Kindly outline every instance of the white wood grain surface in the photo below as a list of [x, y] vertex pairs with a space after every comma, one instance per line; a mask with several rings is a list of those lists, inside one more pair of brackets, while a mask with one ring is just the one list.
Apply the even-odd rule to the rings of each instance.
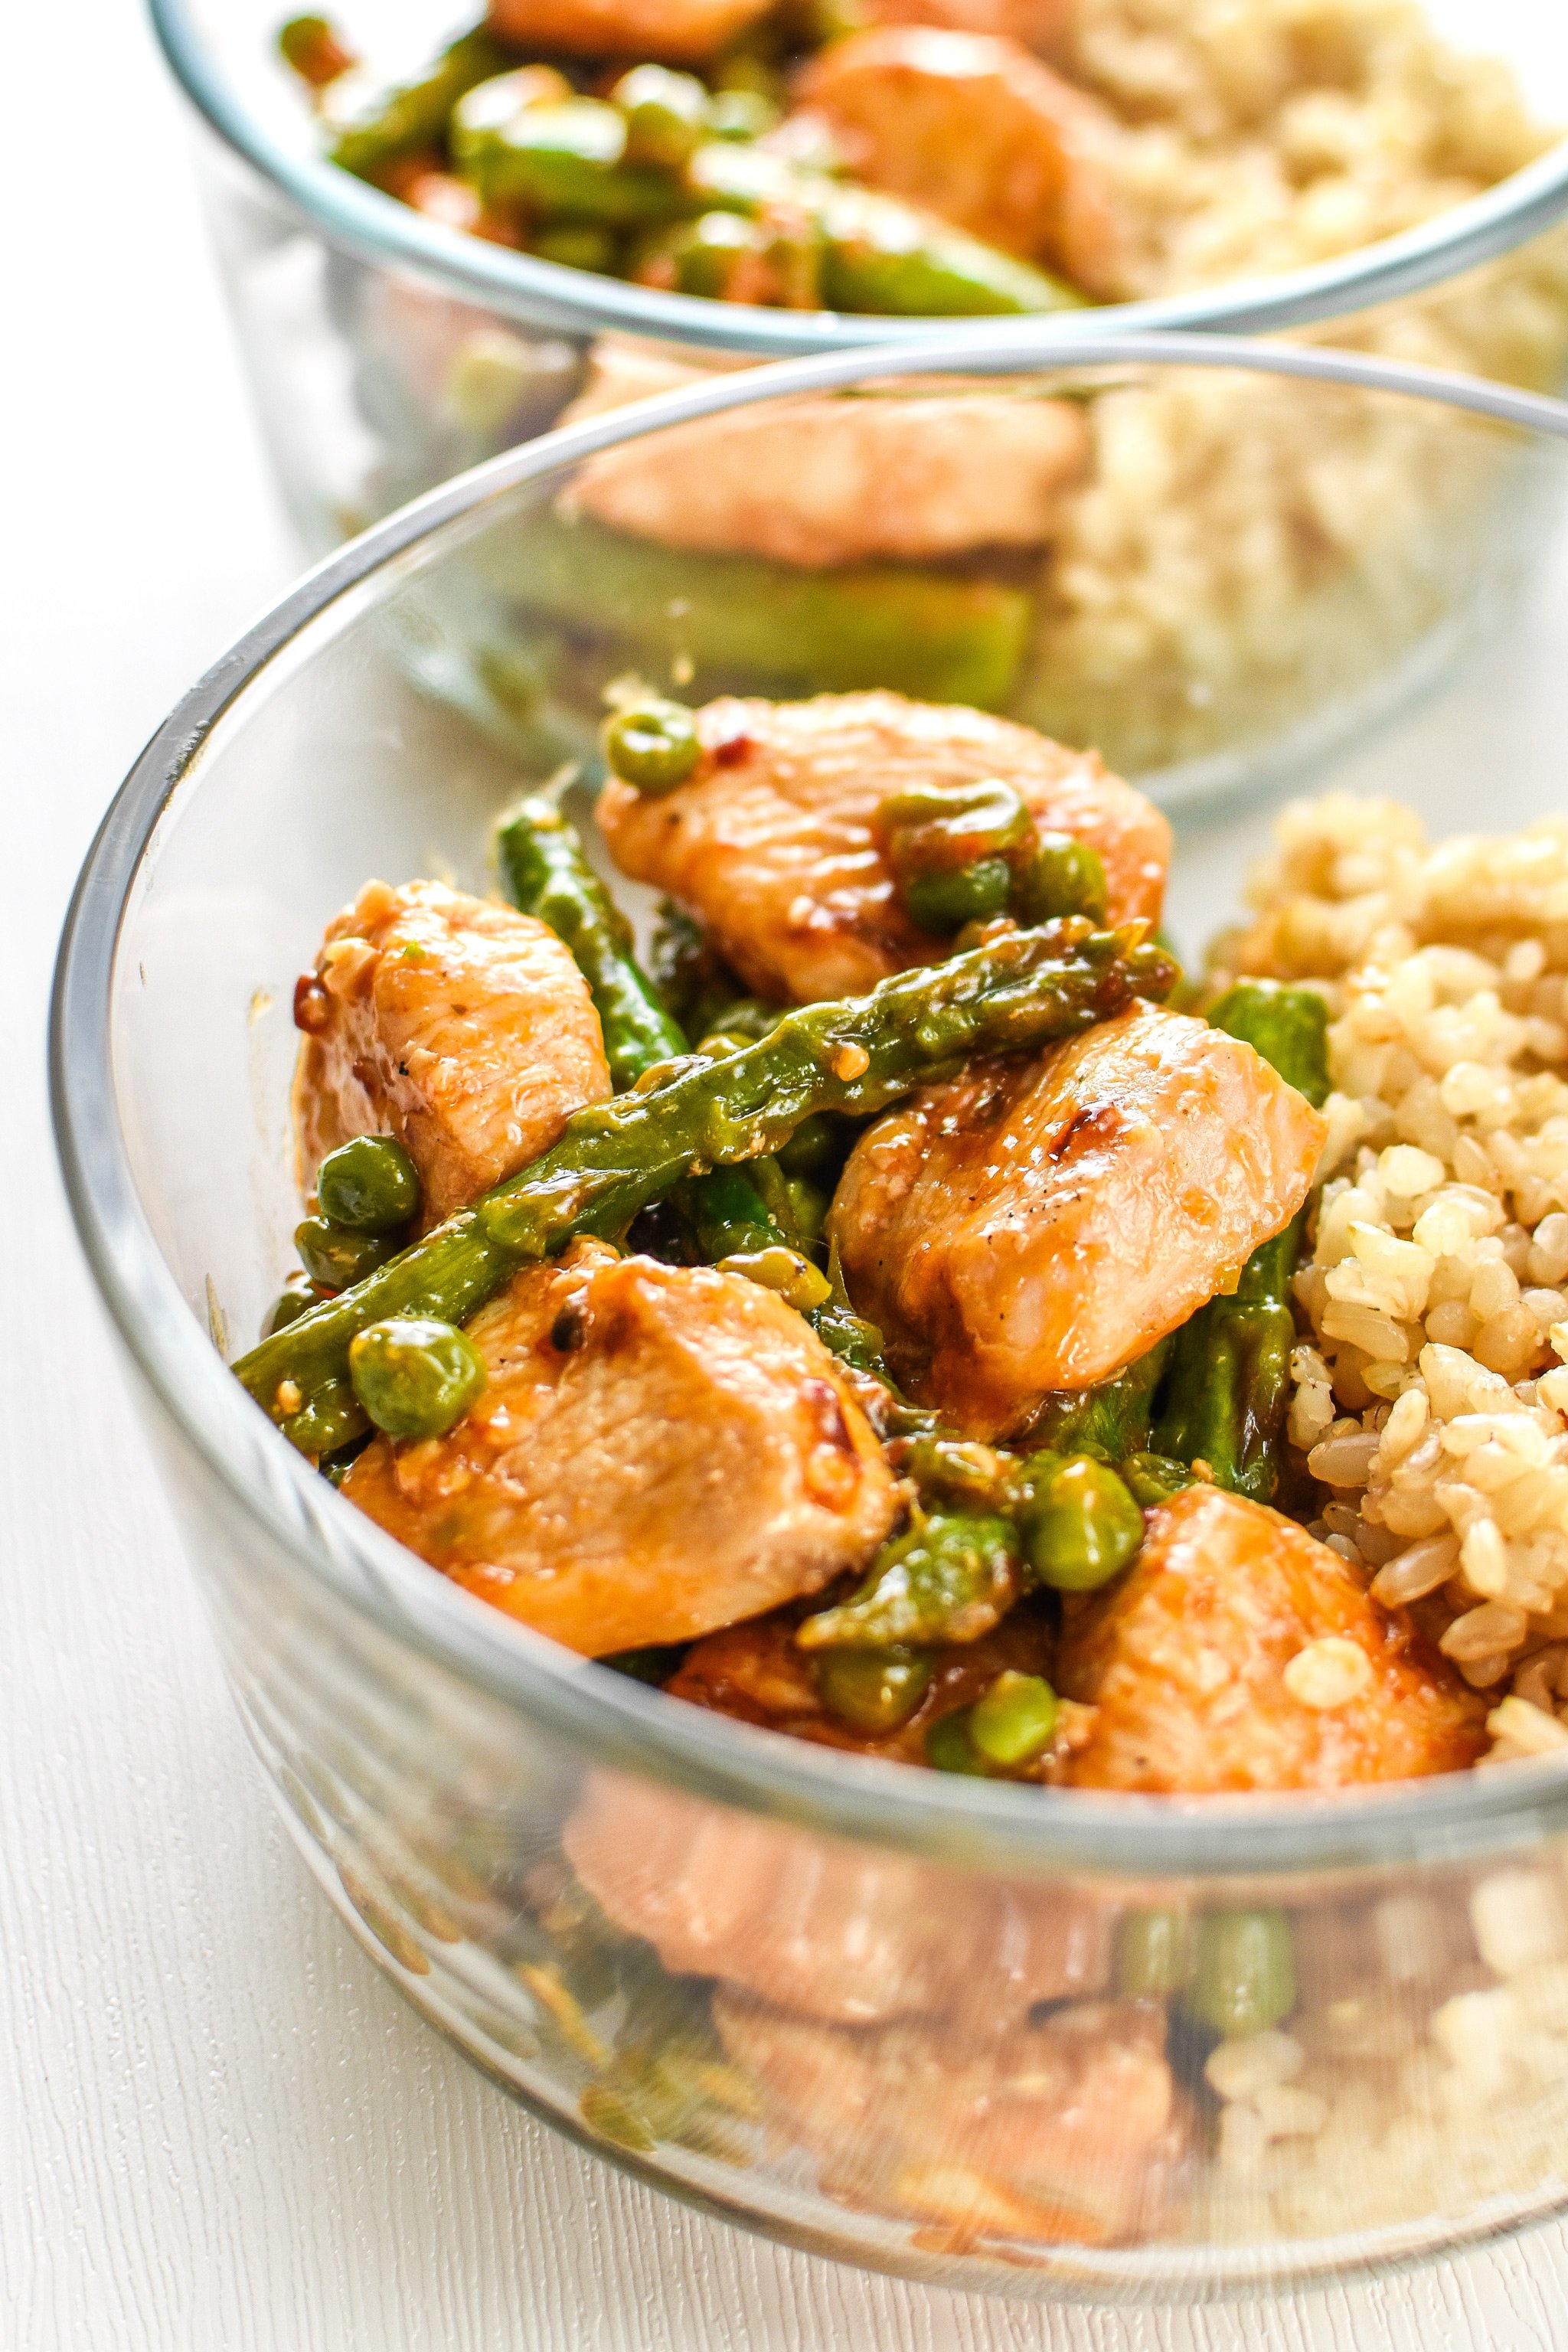
[[1558, 2352], [1568, 2341], [1568, 2239], [1561, 2230], [1376, 2288], [1205, 2314], [1057, 2312], [931, 2294], [774, 2250], [668, 2205], [542, 2132], [424, 2030], [340, 1931], [291, 1860], [240, 1736], [69, 1234], [47, 1139], [40, 1040], [54, 937], [73, 871], [112, 784], [174, 695], [284, 581], [291, 557], [269, 499], [195, 207], [173, 102], [131, 0], [87, 0], [83, 7], [7, 10], [5, 45], [12, 101], [42, 97], [7, 183], [0, 659], [0, 996], [18, 1064], [1, 1111], [4, 1492], [0, 1494], [0, 2347], [34, 2352]]

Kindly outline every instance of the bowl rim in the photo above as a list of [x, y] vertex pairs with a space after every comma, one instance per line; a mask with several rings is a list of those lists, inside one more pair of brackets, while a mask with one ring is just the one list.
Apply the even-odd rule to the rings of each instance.
[[[165, 58], [191, 105], [225, 146], [246, 162], [323, 233], [363, 261], [408, 267], [450, 292], [479, 299], [518, 320], [566, 331], [619, 331], [714, 350], [780, 358], [852, 345], [907, 342], [919, 331], [947, 338], [963, 328], [951, 319], [918, 320], [837, 313], [775, 311], [645, 289], [521, 254], [434, 222], [323, 159], [292, 153], [258, 118], [202, 38], [191, 0], [148, 0], [152, 21]], [[1545, 153], [1487, 191], [1405, 232], [1313, 267], [1152, 299], [1030, 318], [1027, 330], [1036, 343], [1052, 350], [1111, 331], [1198, 329], [1253, 334], [1340, 317], [1424, 290], [1510, 251], [1568, 213], [1567, 131]]]
[[[1549, 1759], [1338, 1793], [1180, 1797], [1047, 1789], [940, 1775], [816, 1747], [681, 1704], [574, 1654], [453, 1585], [353, 1507], [300, 1456], [232, 1378], [163, 1258], [142, 1208], [120, 1119], [112, 1064], [113, 994], [121, 924], [167, 810], [249, 688], [338, 604], [374, 603], [375, 583], [447, 527], [476, 518], [487, 503], [605, 448], [715, 412], [888, 374], [1016, 374], [1042, 358], [1033, 340], [1014, 331], [824, 355], [725, 375], [544, 435], [486, 462], [402, 509], [311, 569], [207, 669], [149, 740], [110, 803], [80, 869], [62, 929], [50, 1008], [50, 1089], [57, 1148], [78, 1235], [119, 1338], [138, 1371], [207, 1475], [317, 1583], [405, 1646], [598, 1759], [657, 1777], [737, 1808], [790, 1819], [837, 1836], [1016, 1872], [1226, 1881], [1458, 1857], [1520, 1844], [1568, 1825], [1568, 1772]], [[1480, 381], [1353, 354], [1195, 334], [1107, 337], [1049, 359], [1050, 372], [1129, 364], [1225, 368], [1389, 391], [1568, 445], [1568, 404]]]

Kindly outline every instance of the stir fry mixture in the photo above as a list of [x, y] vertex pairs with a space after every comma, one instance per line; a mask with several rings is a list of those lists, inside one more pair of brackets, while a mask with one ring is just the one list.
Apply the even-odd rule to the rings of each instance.
[[551, 1637], [700, 1706], [803, 1738], [940, 1770], [1080, 1787], [1183, 1792], [1344, 1788], [1568, 1745], [1568, 827], [1429, 851], [1406, 810], [1331, 800], [1289, 814], [1250, 927], [1225, 937], [1198, 983], [1156, 941], [1170, 841], [1159, 811], [1101, 764], [1009, 720], [881, 691], [686, 707], [624, 681], [605, 726], [596, 831], [621, 873], [666, 895], [649, 963], [554, 796], [524, 800], [497, 830], [502, 905], [430, 881], [367, 884], [298, 984], [297, 1136], [311, 1210], [297, 1232], [301, 1265], [237, 1373], [253, 1396], [355, 1504], [452, 1580]]
[[409, 79], [387, 83], [324, 16], [297, 16], [279, 34], [281, 54], [312, 95], [331, 160], [445, 225], [553, 261], [691, 296], [783, 308], [936, 316], [1050, 310], [1088, 300], [1114, 302], [1321, 260], [1405, 228], [1495, 184], [1546, 146], [1503, 65], [1456, 57], [1409, 0], [492, 0], [487, 17]]

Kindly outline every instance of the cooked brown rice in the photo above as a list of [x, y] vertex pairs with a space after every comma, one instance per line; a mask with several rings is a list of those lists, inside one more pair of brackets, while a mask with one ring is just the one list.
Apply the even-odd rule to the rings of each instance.
[[1348, 1559], [1366, 1566], [1378, 1601], [1430, 1609], [1444, 1649], [1472, 1685], [1494, 1693], [1494, 1758], [1568, 1748], [1568, 819], [1548, 819], [1515, 835], [1427, 844], [1415, 814], [1396, 803], [1334, 795], [1289, 809], [1250, 893], [1258, 919], [1220, 944], [1219, 968], [1321, 982], [1331, 1005], [1330, 1127], [1310, 1253], [1295, 1284], [1313, 1337], [1297, 1349], [1289, 1433], [1322, 1488], [1321, 1532]]

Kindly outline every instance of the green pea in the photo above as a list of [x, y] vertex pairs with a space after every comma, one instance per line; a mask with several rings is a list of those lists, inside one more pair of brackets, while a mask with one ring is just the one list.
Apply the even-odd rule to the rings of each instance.
[[927, 1764], [939, 1771], [984, 1777], [985, 1761], [976, 1749], [970, 1734], [971, 1709], [966, 1707], [948, 1712], [929, 1727], [925, 1739], [925, 1754]]
[[1137, 1502], [1145, 1509], [1156, 1507], [1194, 1483], [1193, 1473], [1185, 1463], [1172, 1457], [1147, 1451], [1130, 1454], [1120, 1464], [1120, 1475]]
[[1035, 1456], [1024, 1471], [1030, 1495], [1022, 1513], [1021, 1534], [1026, 1559], [1040, 1581], [1064, 1591], [1089, 1591], [1103, 1584], [1127, 1566], [1137, 1552], [1143, 1537], [1143, 1517], [1123, 1480], [1105, 1464], [1085, 1454], [1064, 1461], [1054, 1455]]
[[1058, 1700], [1050, 1684], [1041, 1677], [1005, 1669], [969, 1711], [968, 1737], [976, 1751], [988, 1761], [1002, 1768], [1014, 1768], [1034, 1760], [1049, 1746], [1057, 1726]]
[[709, 92], [698, 78], [649, 62], [631, 68], [610, 90], [610, 101], [626, 120], [626, 156], [630, 161], [679, 169], [700, 142], [709, 128]]
[[395, 1318], [367, 1326], [352, 1342], [349, 1352], [350, 1375], [356, 1397], [376, 1427], [395, 1439], [425, 1439], [441, 1435], [458, 1421], [486, 1388], [487, 1370], [472, 1343], [456, 1327], [431, 1318]]
[[537, 257], [567, 267], [603, 273], [614, 272], [617, 257], [616, 237], [607, 229], [585, 223], [563, 223], [540, 228], [529, 240], [528, 250]]
[[395, 1235], [357, 1233], [331, 1223], [321, 1215], [306, 1218], [295, 1230], [294, 1242], [302, 1265], [311, 1282], [327, 1290], [337, 1291], [352, 1287], [396, 1255], [401, 1243]]
[[385, 1135], [356, 1137], [326, 1155], [317, 1171], [316, 1192], [321, 1215], [333, 1224], [357, 1233], [382, 1234], [404, 1226], [421, 1210], [422, 1182], [411, 1156], [397, 1139]]
[[1022, 922], [1034, 926], [1059, 917], [1081, 916], [1100, 924], [1104, 921], [1110, 902], [1104, 866], [1094, 847], [1066, 834], [1046, 833], [1037, 835], [1031, 851], [1021, 862], [1015, 884], [1013, 908]]
[[1226, 2038], [1244, 2038], [1271, 2028], [1290, 2013], [1297, 1999], [1292, 1932], [1289, 1916], [1279, 1910], [1237, 1910], [1210, 1913], [1198, 1922], [1190, 1985], [1184, 1998], [1191, 2013]]
[[646, 795], [658, 797], [677, 788], [692, 773], [701, 755], [693, 712], [687, 706], [661, 698], [651, 698], [616, 710], [605, 723], [603, 739], [605, 760], [614, 772]]
[[321, 15], [306, 14], [289, 20], [277, 35], [278, 50], [289, 68], [312, 88], [322, 89], [353, 66], [356, 61], [330, 19]]
[[320, 1303], [319, 1295], [300, 1279], [295, 1277], [264, 1312], [259, 1337], [265, 1339], [285, 1328]]
[[1114, 1979], [1118, 1992], [1129, 1999], [1158, 1999], [1177, 1992], [1186, 1981], [1191, 1963], [1191, 1927], [1186, 1913], [1173, 1909], [1130, 1910], [1119, 1920], [1115, 1941]]
[[899, 887], [898, 895], [906, 913], [920, 929], [939, 936], [951, 934], [970, 922], [988, 921], [1006, 911], [1012, 883], [1011, 870], [1005, 857], [984, 857], [951, 872], [933, 872], [911, 877]]
[[746, 89], [719, 90], [710, 98], [707, 110], [707, 126], [710, 136], [728, 142], [749, 142], [760, 138], [775, 126], [780, 119], [780, 108], [760, 90]]
[[826, 1711], [858, 1729], [875, 1734], [895, 1731], [916, 1712], [929, 1686], [933, 1668], [931, 1654], [924, 1649], [903, 1645], [872, 1650], [837, 1649], [821, 1653], [814, 1664], [817, 1691]]

